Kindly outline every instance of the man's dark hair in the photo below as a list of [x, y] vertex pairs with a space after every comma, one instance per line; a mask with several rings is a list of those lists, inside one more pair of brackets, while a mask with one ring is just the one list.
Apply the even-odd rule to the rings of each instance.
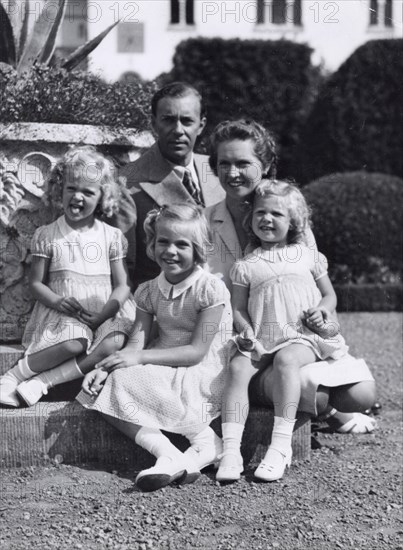
[[201, 95], [198, 90], [189, 84], [182, 82], [173, 82], [166, 85], [162, 88], [156, 92], [152, 98], [151, 103], [152, 114], [156, 116], [158, 102], [162, 99], [166, 97], [177, 98], [184, 97], [188, 95], [193, 95], [199, 100], [200, 104], [201, 117], [206, 116], [206, 109]]

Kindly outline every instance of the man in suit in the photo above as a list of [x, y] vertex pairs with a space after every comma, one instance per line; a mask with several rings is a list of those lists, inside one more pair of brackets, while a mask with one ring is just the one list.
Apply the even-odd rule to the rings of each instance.
[[152, 99], [152, 125], [157, 137], [156, 143], [138, 159], [124, 167], [121, 174], [126, 180], [126, 186], [133, 201], [131, 214], [133, 219], [130, 228], [124, 227], [129, 246], [127, 261], [131, 283], [134, 289], [142, 282], [156, 277], [160, 271], [158, 265], [147, 257], [143, 224], [149, 210], [163, 205], [180, 202], [193, 201], [205, 207], [215, 204], [224, 198], [224, 193], [217, 178], [210, 169], [207, 156], [193, 153], [196, 140], [205, 127], [206, 120], [202, 99], [198, 91], [190, 85], [179, 82], [174, 82], [157, 91]]

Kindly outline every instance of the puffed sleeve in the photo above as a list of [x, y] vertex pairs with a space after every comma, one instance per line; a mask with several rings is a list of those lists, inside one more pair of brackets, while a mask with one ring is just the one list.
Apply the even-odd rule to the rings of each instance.
[[206, 281], [205, 281], [203, 285], [198, 293], [199, 305], [199, 309], [203, 310], [217, 306], [222, 305], [229, 304], [230, 300], [229, 292], [225, 284], [221, 280], [214, 276], [213, 276]]
[[33, 256], [37, 256], [45, 258], [52, 258], [52, 243], [50, 239], [48, 226], [40, 226], [34, 233], [31, 240], [31, 253]]
[[242, 286], [249, 287], [250, 283], [248, 274], [247, 263], [242, 260], [237, 260], [230, 270], [230, 278], [234, 285], [238, 285]]
[[119, 229], [114, 228], [109, 250], [109, 260], [114, 261], [125, 258], [127, 254], [127, 250], [128, 246], [127, 240], [123, 234]]
[[328, 274], [328, 262], [326, 256], [317, 251], [313, 255], [312, 274], [315, 280], [315, 281]]
[[154, 310], [151, 298], [151, 287], [152, 281], [147, 281], [139, 285], [134, 294], [134, 300], [138, 308], [145, 312], [150, 314], [154, 314]]

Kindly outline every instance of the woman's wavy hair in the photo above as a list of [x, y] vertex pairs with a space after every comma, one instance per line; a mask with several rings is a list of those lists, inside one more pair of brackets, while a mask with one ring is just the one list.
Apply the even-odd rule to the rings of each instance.
[[276, 180], [267, 180], [265, 179], [257, 186], [246, 204], [247, 212], [243, 224], [249, 236], [251, 245], [256, 247], [261, 245], [261, 241], [254, 233], [252, 229], [252, 221], [255, 202], [257, 198], [267, 198], [271, 196], [283, 198], [286, 203], [290, 217], [290, 225], [287, 237], [287, 244], [294, 244], [304, 242], [304, 235], [310, 224], [310, 210], [303, 195], [295, 183], [291, 182]]
[[273, 134], [258, 123], [253, 120], [240, 119], [233, 121], [226, 120], [218, 124], [213, 131], [210, 137], [210, 150], [209, 163], [213, 172], [217, 177], [217, 153], [219, 144], [230, 141], [239, 140], [243, 141], [252, 140], [254, 144], [254, 153], [261, 163], [265, 171], [264, 176], [269, 179], [275, 179], [277, 170], [277, 155], [276, 151], [277, 147]]
[[173, 224], [176, 223], [185, 223], [187, 231], [186, 235], [190, 234], [193, 245], [195, 263], [201, 265], [207, 262], [207, 255], [211, 246], [211, 238], [207, 220], [201, 208], [189, 202], [190, 203], [177, 203], [169, 205], [163, 205], [161, 208], [152, 210], [148, 213], [144, 223], [144, 228], [146, 235], [146, 252], [149, 258], [155, 261], [155, 248], [157, 233], [157, 225], [159, 221], [166, 220]]
[[95, 215], [97, 218], [110, 217], [118, 211], [122, 188], [123, 184], [117, 176], [117, 170], [112, 161], [105, 157], [92, 146], [72, 146], [58, 161], [51, 171], [47, 179], [47, 188], [43, 198], [45, 203], [53, 208], [55, 213], [59, 216], [63, 211], [63, 207], [62, 200], [64, 183], [70, 178], [74, 181], [84, 176], [91, 181], [99, 181], [102, 193], [100, 201], [96, 208]]

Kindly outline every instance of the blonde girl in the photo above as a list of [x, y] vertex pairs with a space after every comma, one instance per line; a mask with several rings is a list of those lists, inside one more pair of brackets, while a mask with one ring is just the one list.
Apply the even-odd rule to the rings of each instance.
[[0, 379], [0, 403], [8, 406], [33, 405], [53, 386], [81, 377], [95, 366], [99, 361], [122, 347], [134, 323], [135, 307], [131, 300], [125, 263], [126, 240], [121, 232], [100, 220], [109, 217], [118, 209], [120, 190], [113, 164], [93, 148], [86, 146], [71, 148], [55, 166], [50, 176], [45, 198], [49, 207], [59, 216], [55, 222], [37, 229], [33, 236], [31, 245], [32, 261], [30, 276], [30, 289], [36, 302], [23, 337], [25, 356]]
[[257, 370], [273, 362], [273, 384], [271, 389], [275, 415], [272, 439], [265, 457], [255, 472], [255, 477], [265, 481], [272, 481], [281, 478], [286, 467], [290, 465], [292, 453], [291, 444], [292, 434], [301, 393], [301, 386], [299, 369], [304, 365], [329, 358], [339, 359], [347, 353], [347, 348], [332, 315], [336, 307], [336, 296], [326, 270], [326, 260], [316, 251], [304, 245], [302, 239], [309, 225], [309, 211], [303, 196], [294, 184], [274, 180], [262, 182], [256, 187], [249, 215], [246, 223], [250, 230], [252, 252], [236, 262], [230, 273], [233, 285], [232, 301], [238, 350], [231, 362], [229, 381], [223, 403], [223, 432], [224, 450], [217, 476], [218, 481], [233, 481], [239, 478], [243, 468], [239, 449], [245, 421], [228, 422], [226, 411], [233, 411], [236, 403], [243, 404], [243, 419], [247, 415], [249, 382]]
[[[86, 376], [83, 386], [84, 393], [79, 395], [80, 403], [103, 413], [106, 419], [139, 445], [156, 457], [156, 465], [137, 474], [136, 483], [141, 490], [152, 491], [174, 482], [187, 483], [194, 481], [200, 474], [200, 469], [216, 461], [221, 450], [221, 441], [209, 426], [212, 419], [219, 416], [226, 372], [227, 348], [224, 341], [231, 335], [232, 321], [229, 293], [224, 283], [203, 269], [209, 242], [207, 222], [200, 208], [189, 203], [171, 205], [149, 212], [145, 222], [145, 230], [147, 237], [147, 254], [159, 265], [161, 272], [158, 277], [139, 286], [135, 293], [137, 312], [133, 333], [124, 349], [101, 361], [98, 369]], [[192, 446], [184, 453], [180, 452], [160, 430], [183, 434]], [[151, 333], [154, 318], [158, 326], [158, 337], [153, 341]]]

